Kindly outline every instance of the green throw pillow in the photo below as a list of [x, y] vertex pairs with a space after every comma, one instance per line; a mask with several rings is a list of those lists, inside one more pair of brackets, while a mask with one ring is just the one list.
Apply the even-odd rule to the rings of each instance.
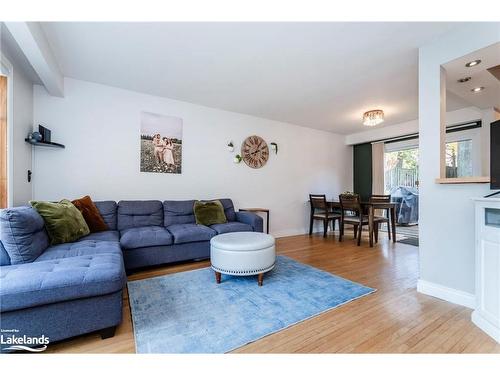
[[52, 245], [69, 242], [73, 242], [82, 237], [90, 233], [89, 228], [82, 214], [69, 200], [64, 199], [57, 203], [42, 201], [30, 201], [31, 206], [41, 215], [44, 220], [46, 229], [50, 238]]
[[206, 225], [207, 226], [215, 224], [222, 224], [227, 222], [227, 219], [225, 215], [223, 206], [219, 200], [215, 200], [213, 201], [196, 201], [194, 204], [194, 213], [196, 221], [196, 224]]

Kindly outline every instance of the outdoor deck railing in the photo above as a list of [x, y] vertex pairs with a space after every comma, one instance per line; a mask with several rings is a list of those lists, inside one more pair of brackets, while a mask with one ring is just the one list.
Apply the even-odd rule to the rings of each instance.
[[400, 186], [404, 186], [418, 188], [418, 168], [410, 169], [398, 168], [394, 168], [385, 172], [385, 190], [389, 192], [395, 187]]

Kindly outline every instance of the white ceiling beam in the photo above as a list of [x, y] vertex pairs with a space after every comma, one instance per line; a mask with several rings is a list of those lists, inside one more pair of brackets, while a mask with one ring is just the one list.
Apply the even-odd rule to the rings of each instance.
[[56, 59], [51, 49], [48, 41], [41, 27], [38, 22], [5, 22], [5, 24], [11, 34], [30, 63], [49, 93], [54, 96], [64, 97], [64, 77], [59, 67]]

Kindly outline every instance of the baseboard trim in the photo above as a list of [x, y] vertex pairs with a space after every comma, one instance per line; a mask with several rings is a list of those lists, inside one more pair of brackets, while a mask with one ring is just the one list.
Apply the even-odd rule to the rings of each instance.
[[307, 233], [309, 233], [302, 229], [291, 229], [287, 230], [284, 230], [270, 233], [276, 238], [280, 238], [293, 236], [298, 235], [303, 235]]
[[471, 318], [472, 322], [491, 337], [500, 344], [500, 329], [492, 324], [487, 320], [480, 315], [476, 310], [472, 314]]
[[[293, 236], [300, 235], [308, 235], [310, 230], [298, 229], [295, 230], [293, 229], [289, 230], [284, 230], [270, 233], [276, 238], [280, 238]], [[335, 232], [332, 232], [329, 228], [328, 235], [328, 236], [332, 236], [333, 235], [338, 236], [339, 232], [337, 227]], [[319, 235], [323, 235], [323, 230], [317, 230], [319, 231], [314, 230], [312, 234]]]
[[417, 282], [417, 291], [420, 293], [432, 296], [452, 303], [467, 307], [473, 309], [475, 308], [475, 296], [472, 294], [438, 284], [434, 283], [420, 279]]

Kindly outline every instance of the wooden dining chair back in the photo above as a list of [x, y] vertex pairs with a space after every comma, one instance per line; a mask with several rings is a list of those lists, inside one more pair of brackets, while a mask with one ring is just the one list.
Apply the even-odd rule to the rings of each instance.
[[390, 194], [386, 195], [382, 195], [372, 194], [370, 197], [370, 201], [391, 202], [391, 196]]
[[340, 194], [339, 198], [341, 209], [340, 232], [339, 240], [342, 241], [344, 233], [345, 224], [349, 224], [353, 225], [354, 229], [354, 237], [357, 241], [358, 246], [360, 245], [362, 228], [362, 224], [367, 224], [366, 216], [363, 213], [361, 205], [360, 196], [357, 194]]
[[346, 212], [344, 211], [353, 212], [357, 215], [361, 215], [362, 212], [360, 198], [358, 194], [352, 195], [341, 194], [339, 197], [340, 204], [342, 213]]
[[[389, 209], [388, 208], [384, 209], [375, 209], [375, 219], [378, 223], [375, 232], [375, 237], [376, 243], [378, 240], [378, 226], [383, 222], [387, 223], [388, 236], [391, 240], [391, 226], [389, 213]], [[369, 203], [391, 203], [391, 195], [374, 195], [376, 194], [370, 196]]]
[[311, 211], [310, 216], [310, 222], [309, 235], [312, 235], [313, 227], [314, 220], [319, 220], [323, 221], [323, 236], [326, 237], [329, 222], [332, 221], [332, 230], [335, 231], [335, 220], [340, 220], [341, 216], [331, 211], [331, 209], [326, 199], [326, 195], [310, 194], [309, 199]]
[[[370, 196], [369, 201], [371, 203], [390, 203], [391, 201], [391, 195], [376, 195], [374, 194]], [[384, 211], [383, 213], [388, 219], [389, 217], [389, 209], [377, 209], [375, 212], [376, 215], [380, 217], [380, 215], [377, 215], [378, 211]]]
[[[390, 203], [391, 201], [391, 195], [376, 195], [374, 194], [370, 196], [369, 201], [371, 203]], [[387, 219], [389, 216], [389, 209], [377, 209], [379, 210], [383, 210]]]
[[328, 211], [328, 207], [326, 197], [326, 195], [310, 194], [309, 195], [311, 209], [313, 212], [317, 210]]

